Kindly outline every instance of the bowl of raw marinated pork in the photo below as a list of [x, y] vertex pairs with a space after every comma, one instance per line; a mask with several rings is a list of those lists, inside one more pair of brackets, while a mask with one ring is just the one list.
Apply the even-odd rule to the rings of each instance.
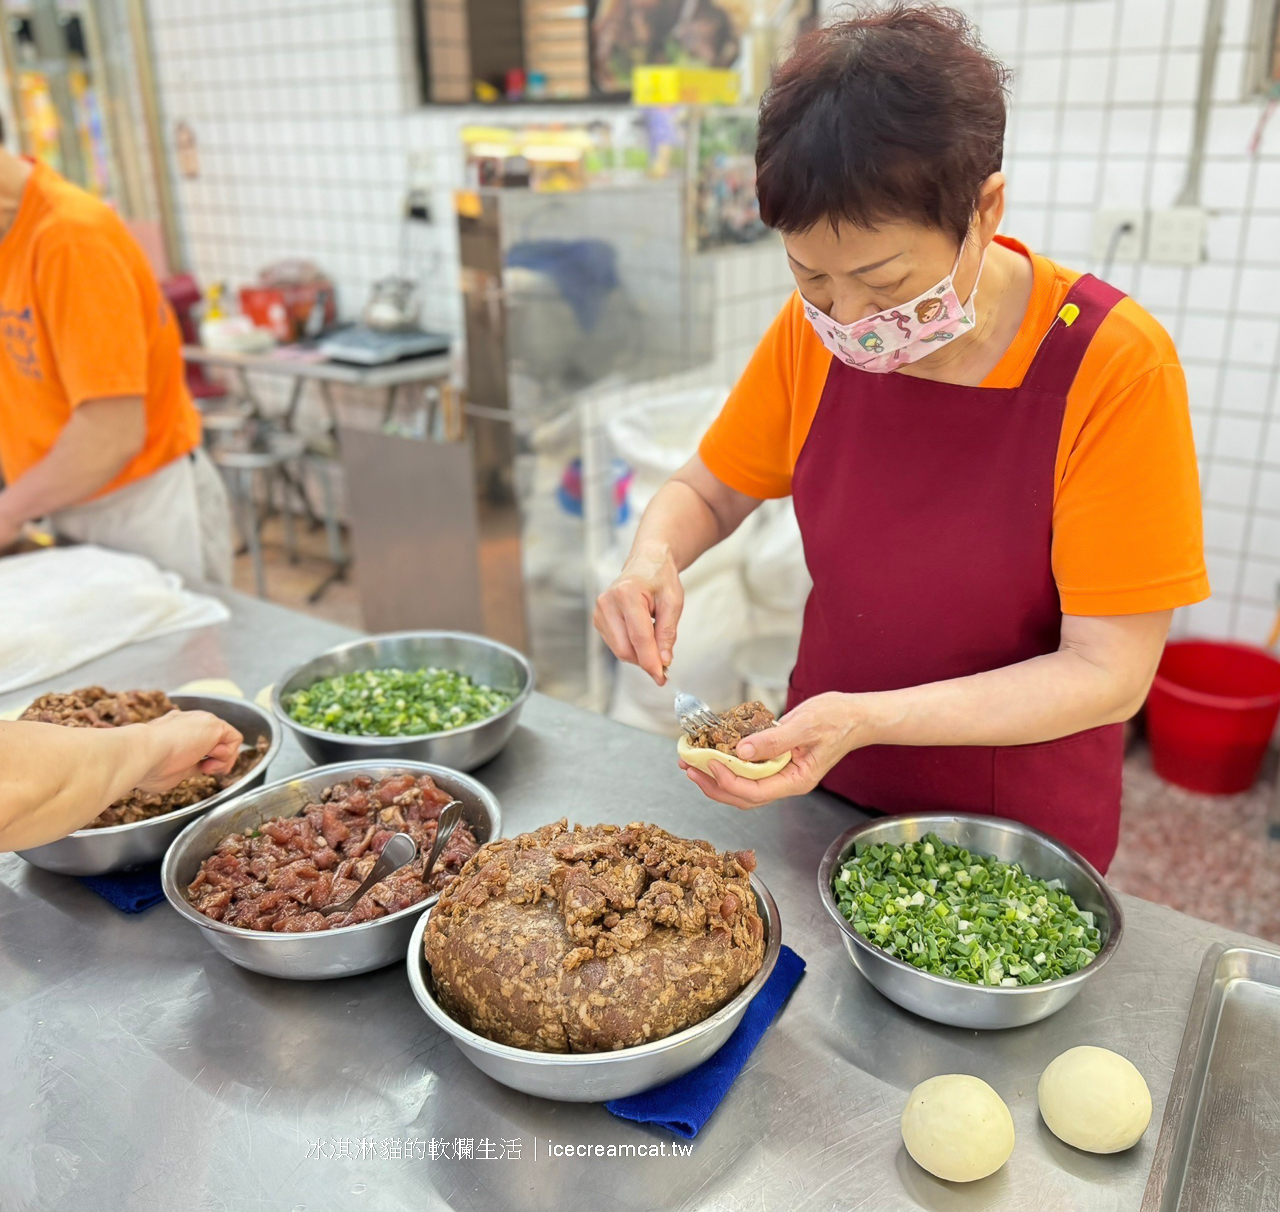
[[284, 738], [275, 720], [263, 709], [245, 699], [213, 694], [168, 694], [159, 690], [110, 690], [95, 686], [39, 696], [19, 718], [71, 727], [117, 727], [154, 720], [174, 710], [204, 710], [224, 720], [241, 732], [245, 743], [232, 771], [223, 775], [196, 774], [162, 795], [135, 791], [108, 807], [89, 825], [49, 844], [18, 852], [29, 864], [58, 873], [81, 876], [104, 874], [156, 862], [192, 819], [263, 783]]
[[[402, 961], [417, 918], [451, 884], [469, 857], [501, 832], [501, 808], [492, 793], [475, 779], [445, 767], [410, 761], [357, 761], [322, 767], [268, 785], [210, 812], [184, 831], [168, 851], [161, 871], [165, 897], [182, 916], [201, 929], [210, 945], [233, 962], [263, 974], [294, 979], [326, 979], [357, 974]], [[356, 891], [388, 840], [397, 832], [408, 832], [417, 844], [417, 858], [371, 887], [349, 911], [324, 916], [319, 910], [343, 901]], [[435, 839], [436, 823], [443, 808], [454, 799], [462, 803], [462, 818], [443, 849], [427, 884], [422, 881], [422, 871]]]

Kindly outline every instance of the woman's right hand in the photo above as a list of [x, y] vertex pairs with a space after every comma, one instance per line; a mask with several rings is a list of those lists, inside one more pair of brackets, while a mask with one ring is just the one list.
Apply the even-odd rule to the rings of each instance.
[[622, 661], [638, 665], [660, 686], [666, 683], [666, 668], [671, 663], [684, 596], [677, 567], [670, 549], [663, 545], [633, 551], [619, 576], [598, 598], [592, 622], [615, 655]]

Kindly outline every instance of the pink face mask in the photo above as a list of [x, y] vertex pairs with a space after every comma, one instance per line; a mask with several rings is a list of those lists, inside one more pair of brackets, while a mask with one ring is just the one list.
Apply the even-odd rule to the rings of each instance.
[[960, 302], [952, 280], [960, 261], [959, 252], [950, 273], [935, 287], [910, 301], [847, 325], [839, 324], [802, 296], [806, 316], [827, 350], [851, 367], [875, 373], [889, 372], [926, 357], [954, 339], [972, 331], [975, 327], [977, 286], [985, 259], [985, 248], [967, 305]]

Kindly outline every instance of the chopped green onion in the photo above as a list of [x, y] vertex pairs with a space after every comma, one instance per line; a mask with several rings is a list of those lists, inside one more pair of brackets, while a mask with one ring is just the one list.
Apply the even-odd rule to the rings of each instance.
[[511, 705], [512, 696], [473, 681], [469, 676], [450, 670], [428, 668], [416, 670], [376, 669], [325, 678], [300, 691], [284, 696], [283, 705], [290, 717], [301, 724], [327, 732], [369, 736], [413, 736], [451, 730], [495, 716]]
[[929, 833], [920, 841], [899, 846], [884, 844], [865, 846], [838, 870], [832, 884], [840, 911], [860, 934], [898, 959], [930, 973], [973, 984], [1001, 987], [1036, 984], [1072, 974], [1092, 961], [1101, 948], [1101, 933], [1091, 912], [1080, 910], [1059, 880], [1043, 881], [1029, 875], [1022, 867], [988, 856], [976, 856]]

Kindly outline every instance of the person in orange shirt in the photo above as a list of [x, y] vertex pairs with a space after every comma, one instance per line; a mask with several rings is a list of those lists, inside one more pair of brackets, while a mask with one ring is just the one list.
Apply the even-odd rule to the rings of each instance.
[[48, 167], [0, 150], [0, 468], [6, 485], [0, 493], [0, 549], [14, 542], [27, 522], [49, 517], [57, 533], [143, 555], [186, 576], [229, 584], [231, 569], [230, 516], [223, 484], [200, 444], [200, 419], [185, 385], [179, 327], [138, 244], [111, 208], [65, 181]]
[[785, 714], [775, 727], [741, 741], [737, 756], [758, 761], [792, 752], [782, 772], [754, 781], [713, 762], [710, 774], [686, 767], [689, 778], [712, 799], [746, 809], [821, 786], [879, 812], [961, 810], [1009, 817], [1051, 832], [1105, 870], [1117, 848], [1124, 722], [1144, 703], [1175, 608], [1207, 597], [1198, 484], [1184, 377], [1172, 341], [1144, 309], [1105, 283], [1056, 264], [997, 234], [1007, 187], [1001, 170], [1007, 74], [955, 9], [897, 4], [868, 10], [802, 38], [761, 102], [756, 182], [762, 219], [780, 232], [797, 285], [696, 454], [653, 498], [620, 576], [598, 600], [594, 622], [618, 658], [641, 665], [661, 686], [673, 655], [682, 603], [680, 571], [735, 529], [765, 499], [792, 495], [813, 583]]

